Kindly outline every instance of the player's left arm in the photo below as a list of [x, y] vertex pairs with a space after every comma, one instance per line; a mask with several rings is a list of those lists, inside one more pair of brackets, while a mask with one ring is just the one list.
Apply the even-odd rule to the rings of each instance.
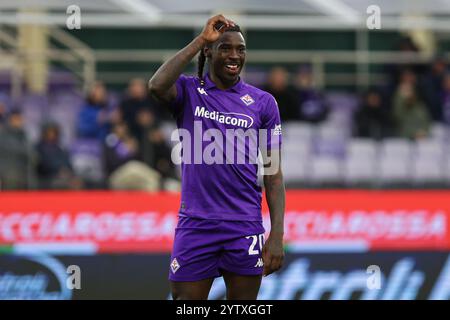
[[279, 149], [274, 149], [266, 153], [269, 161], [264, 163], [269, 163], [270, 169], [269, 173], [264, 175], [263, 181], [264, 179], [265, 192], [270, 214], [271, 226], [271, 230], [268, 238], [264, 245], [263, 250], [264, 271], [263, 275], [266, 276], [278, 270], [282, 267], [284, 258], [283, 238], [284, 234], [285, 191], [285, 189], [281, 167], [281, 155]]

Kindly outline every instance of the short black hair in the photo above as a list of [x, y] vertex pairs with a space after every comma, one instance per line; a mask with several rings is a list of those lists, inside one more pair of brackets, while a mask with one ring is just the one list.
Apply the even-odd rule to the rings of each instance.
[[[201, 85], [202, 87], [204, 84], [203, 73], [206, 60], [206, 57], [204, 53], [204, 48], [206, 47], [203, 47], [200, 51], [199, 55], [198, 56], [198, 66], [197, 75]], [[236, 25], [226, 28], [224, 32], [238, 32], [242, 33], [242, 32], [239, 25], [235, 24]]]

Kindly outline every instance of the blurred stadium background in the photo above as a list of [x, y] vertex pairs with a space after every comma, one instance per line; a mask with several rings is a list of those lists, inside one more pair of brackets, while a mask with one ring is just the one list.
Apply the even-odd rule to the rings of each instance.
[[[280, 272], [264, 279], [259, 298], [277, 299], [450, 299], [450, 200], [450, 150], [448, 146], [450, 118], [450, 0], [413, 1], [299, 0], [182, 1], [178, 0], [46, 0], [2, 0], [0, 8], [0, 299], [166, 299], [169, 295], [167, 277], [171, 246], [179, 199], [179, 168], [172, 164], [170, 136], [176, 125], [168, 113], [146, 95], [146, 82], [163, 61], [192, 40], [200, 32], [208, 17], [219, 12], [238, 22], [244, 31], [248, 47], [247, 65], [242, 76], [247, 82], [270, 91], [277, 98], [283, 123], [283, 163], [287, 192], [286, 231], [286, 264]], [[66, 287], [67, 266], [78, 265], [81, 270], [81, 289], [70, 290]], [[369, 5], [377, 5], [381, 10], [381, 30], [368, 30]], [[373, 264], [381, 270], [381, 288], [369, 289], [367, 268]], [[66, 24], [75, 22], [72, 4], [81, 8], [81, 29], [69, 29]], [[210, 298], [224, 298], [224, 281], [216, 279]], [[194, 62], [185, 73], [196, 73]], [[268, 211], [265, 205], [263, 212], [268, 227]]]

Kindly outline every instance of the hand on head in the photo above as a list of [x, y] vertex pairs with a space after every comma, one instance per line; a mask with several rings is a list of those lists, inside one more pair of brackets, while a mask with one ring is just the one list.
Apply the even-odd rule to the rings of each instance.
[[208, 20], [201, 34], [201, 36], [205, 41], [210, 42], [214, 42], [219, 38], [222, 33], [226, 31], [227, 28], [235, 26], [235, 24], [233, 21], [226, 18], [222, 15], [216, 15]]

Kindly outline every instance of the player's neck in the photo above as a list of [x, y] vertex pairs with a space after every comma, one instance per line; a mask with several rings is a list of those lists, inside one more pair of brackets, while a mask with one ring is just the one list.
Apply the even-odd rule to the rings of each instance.
[[212, 82], [214, 82], [217, 87], [218, 88], [222, 90], [226, 90], [232, 87], [238, 82], [239, 82], [239, 77], [236, 79], [232, 81], [224, 81], [221, 79], [211, 70], [209, 73], [209, 76]]

